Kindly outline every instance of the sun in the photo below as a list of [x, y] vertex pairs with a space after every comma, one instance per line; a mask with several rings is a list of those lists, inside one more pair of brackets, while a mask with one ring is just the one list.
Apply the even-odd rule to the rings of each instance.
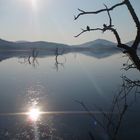
[[37, 8], [37, 4], [38, 0], [30, 0], [31, 4], [33, 8]]
[[29, 118], [32, 122], [35, 122], [39, 120], [41, 113], [39, 109], [40, 108], [31, 108], [27, 114]]

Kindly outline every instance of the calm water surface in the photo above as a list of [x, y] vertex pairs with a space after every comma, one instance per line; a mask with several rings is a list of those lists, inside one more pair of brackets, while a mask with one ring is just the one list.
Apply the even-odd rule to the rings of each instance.
[[[0, 131], [0, 139], [43, 139], [40, 135], [45, 135], [46, 132], [48, 136], [44, 139], [70, 139], [90, 140], [90, 131], [94, 136], [96, 140], [105, 140], [109, 139], [107, 133], [99, 126], [98, 122], [87, 113], [81, 104], [76, 101], [83, 102], [89, 110], [94, 111], [94, 115], [103, 123], [106, 123], [103, 117], [102, 111], [108, 112], [112, 105], [114, 95], [120, 91], [123, 81], [121, 76], [124, 75], [134, 80], [140, 79], [138, 70], [133, 70], [127, 71], [121, 70], [124, 62], [126, 62], [126, 58], [123, 58], [120, 54], [98, 59], [94, 57], [78, 53], [70, 53], [57, 57], [60, 64], [56, 65], [55, 56], [49, 56], [41, 58], [37, 58], [34, 62], [28, 63], [28, 61], [22, 58], [17, 58], [15, 57], [4, 60], [0, 62]], [[139, 94], [135, 99], [135, 103], [129, 108], [125, 114], [118, 134], [118, 138], [123, 140], [126, 139], [140, 139], [140, 105]], [[29, 120], [28, 115], [24, 115], [19, 113], [26, 112], [33, 106], [39, 107], [42, 112], [53, 112], [54, 114], [49, 113], [40, 115], [40, 118], [35, 126], [35, 124]], [[131, 103], [134, 99], [134, 95], [130, 95], [127, 102]], [[31, 130], [32, 128], [35, 136], [30, 137], [28, 133], [32, 133]], [[26, 138], [22, 136], [26, 134]]]

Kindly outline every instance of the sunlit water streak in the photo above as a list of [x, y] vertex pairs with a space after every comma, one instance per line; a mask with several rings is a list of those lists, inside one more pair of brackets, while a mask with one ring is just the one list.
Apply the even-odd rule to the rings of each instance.
[[35, 121], [33, 125], [34, 131], [35, 140], [39, 140], [39, 136], [38, 127]]
[[[44, 112], [40, 111], [39, 114], [42, 115], [88, 115], [89, 113], [90, 112], [84, 111], [52, 111]], [[28, 116], [29, 114], [29, 112], [23, 112], [19, 113], [0, 113], [0, 116], [19, 116], [17, 115], [21, 116], [19, 115]], [[103, 111], [90, 111], [91, 114], [104, 114], [102, 113], [107, 114], [116, 114], [116, 115], [120, 113], [116, 112], [111, 113], [113, 112]]]

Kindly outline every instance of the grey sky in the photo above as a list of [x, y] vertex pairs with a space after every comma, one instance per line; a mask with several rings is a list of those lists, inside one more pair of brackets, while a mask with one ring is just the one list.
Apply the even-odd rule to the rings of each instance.
[[[78, 38], [74, 38], [74, 35], [78, 34], [81, 31], [80, 28], [85, 28], [87, 24], [92, 27], [99, 27], [108, 22], [108, 18], [106, 12], [98, 15], [81, 16], [77, 21], [74, 21], [73, 16], [78, 14], [77, 8], [83, 9], [87, 11], [97, 10], [101, 8], [104, 8], [103, 3], [108, 4], [106, 5], [110, 6], [122, 0], [0, 0], [0, 37], [7, 40], [27, 40], [34, 41], [41, 40], [53, 42], [57, 42], [69, 44], [78, 44], [89, 41], [94, 40], [98, 38], [104, 38], [115, 42], [114, 36], [109, 32], [102, 34], [101, 32], [97, 32], [87, 33], [82, 35]], [[123, 40], [125, 42], [132, 40], [134, 38], [136, 29], [134, 24], [126, 7], [122, 5], [122, 7], [116, 9], [111, 13], [116, 29], [118, 29]], [[136, 11], [140, 18], [140, 0], [130, 0]]]

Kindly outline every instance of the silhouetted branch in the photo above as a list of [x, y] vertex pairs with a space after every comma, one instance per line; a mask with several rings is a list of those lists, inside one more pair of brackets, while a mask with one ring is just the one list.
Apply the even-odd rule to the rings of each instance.
[[78, 35], [74, 36], [77, 37], [84, 33], [88, 31], [88, 32], [91, 31], [99, 31], [97, 30], [102, 31], [104, 30], [101, 28], [96, 28], [94, 29], [89, 29], [91, 30], [85, 29], [80, 29], [82, 30]]
[[[105, 5], [104, 4], [105, 8], [100, 10], [88, 12], [84, 11], [85, 10], [78, 9], [80, 13], [76, 16], [75, 15], [75, 20], [77, 20], [80, 16], [90, 14], [98, 14], [102, 12], [107, 12], [109, 19], [109, 25], [103, 24], [103, 28], [97, 28], [93, 29], [88, 26], [87, 25], [87, 29], [82, 29], [82, 30], [78, 35], [74, 36], [77, 37], [84, 33], [88, 31], [98, 31], [98, 30], [103, 32], [108, 31], [114, 32], [112, 33], [114, 34], [118, 44], [117, 43], [117, 47], [122, 49], [124, 50], [123, 52], [128, 54], [128, 55], [131, 59], [134, 65], [134, 66], [131, 65], [125, 69], [127, 70], [131, 68], [138, 68], [136, 69], [140, 70], [140, 59], [138, 55], [137, 54], [137, 49], [140, 42], [140, 23], [138, 18], [129, 0], [123, 0], [122, 2], [115, 5], [109, 8]], [[137, 32], [136, 37], [133, 44], [129, 47], [128, 45], [122, 43], [119, 34], [115, 28], [114, 27], [113, 29], [114, 25], [112, 25], [112, 19], [110, 14], [110, 10], [111, 11], [115, 8], [119, 6], [123, 6], [121, 5], [126, 5], [132, 17], [134, 22], [135, 22], [137, 28]]]
[[109, 26], [112, 27], [113, 27], [112, 23], [112, 19], [109, 11], [107, 5], [104, 4], [105, 8], [106, 7], [109, 18]]
[[93, 136], [92, 132], [89, 132], [89, 137], [90, 135], [91, 140], [95, 140], [94, 136]]
[[[103, 24], [103, 28], [94, 28], [96, 29], [89, 28], [87, 25], [87, 29], [82, 29], [82, 30], [78, 35], [74, 36], [77, 37], [84, 33], [88, 31], [100, 31], [104, 32], [108, 30], [112, 32], [113, 32], [113, 33], [115, 36], [118, 43], [118, 47], [121, 48], [126, 48], [127, 46], [121, 44], [121, 40], [119, 35], [117, 31], [115, 31], [117, 30], [112, 27], [115, 25], [112, 25], [112, 19], [109, 11], [110, 11], [108, 7], [104, 4], [104, 5], [106, 8], [105, 12], [106, 10], [109, 17], [109, 25]], [[81, 9], [80, 11], [82, 11]]]
[[115, 129], [114, 135], [112, 140], [116, 140], [116, 137], [117, 135], [122, 122], [124, 115], [128, 108], [128, 105], [124, 105], [123, 109], [120, 115], [119, 120]]
[[[126, 57], [128, 57], [128, 60], [123, 64], [123, 68], [122, 69], [128, 71], [129, 69], [135, 69], [136, 68], [139, 69], [139, 63], [140, 63], [139, 56], [135, 54], [133, 55], [133, 54], [126, 53]], [[124, 55], [123, 57], [125, 57]], [[131, 52], [131, 50], [130, 51]], [[131, 48], [130, 48], [131, 49]], [[127, 52], [127, 51], [126, 51]], [[125, 53], [125, 52], [124, 53]], [[134, 58], [133, 57], [134, 57]], [[132, 58], [133, 58], [133, 59]], [[135, 59], [136, 59], [136, 60]], [[135, 60], [135, 61], [134, 61]]]
[[[135, 103], [136, 99], [136, 94], [140, 93], [140, 80], [132, 80], [125, 76], [122, 76], [122, 83], [120, 91], [114, 97], [112, 107], [109, 114], [108, 115], [103, 112], [103, 110], [95, 105], [96, 108], [101, 112], [103, 116], [106, 120], [107, 123], [105, 123], [101, 122], [101, 120], [96, 118], [95, 116], [88, 108], [84, 103], [80, 101], [75, 101], [78, 102], [80, 104], [97, 123], [103, 130], [107, 133], [111, 140], [117, 140], [118, 133], [123, 122], [124, 117], [128, 109], [129, 108]], [[128, 98], [131, 92], [135, 97], [134, 101], [130, 103], [129, 102]], [[93, 133], [88, 134], [90, 135], [91, 139], [95, 139], [92, 134]]]
[[128, 70], [133, 68], [134, 70], [136, 67], [134, 63], [130, 64], [124, 64], [122, 65], [126, 67], [122, 68], [123, 69], [127, 71]]
[[98, 125], [106, 131], [106, 130], [103, 124], [97, 119], [93, 113], [91, 113], [91, 112], [88, 108], [83, 102], [76, 100], [75, 101], [81, 105], [85, 110], [86, 111], [87, 111], [90, 116], [96, 121]]
[[40, 65], [39, 64], [37, 60], [37, 57], [39, 52], [35, 49], [32, 49], [31, 52], [32, 53], [27, 56], [23, 57], [20, 58], [23, 58], [23, 61], [19, 61], [20, 64], [28, 64], [34, 66], [32, 67], [36, 67], [36, 65]]
[[[123, 76], [121, 77], [123, 81], [121, 89], [117, 95], [117, 96], [114, 97], [112, 112], [114, 112], [116, 107], [116, 110], [118, 107], [119, 114], [117, 123], [115, 129], [113, 129], [113, 135], [112, 140], [116, 140], [116, 137], [117, 135], [122, 122], [125, 114], [128, 108], [128, 107], [132, 106], [135, 101], [130, 103], [128, 106], [128, 102], [127, 99], [130, 93], [133, 93], [129, 91], [132, 91], [132, 89], [135, 97], [136, 99], [136, 94], [139, 93], [138, 88], [140, 88], [140, 82], [139, 80], [135, 80], [135, 81], [130, 79], [125, 76]], [[123, 108], [121, 109], [117, 106], [122, 106], [121, 103], [122, 102], [124, 102]], [[107, 126], [108, 130], [110, 126], [110, 121], [109, 121]], [[113, 120], [113, 116], [111, 115], [114, 113], [111, 113], [110, 120]]]
[[117, 30], [112, 27], [109, 26], [111, 25], [108, 26], [104, 24], [103, 26], [105, 27], [101, 28], [97, 28], [93, 29], [91, 28], [90, 30], [86, 29], [82, 29], [82, 33], [81, 31], [78, 35], [74, 36], [77, 37], [84, 33], [88, 31], [88, 32], [91, 31], [100, 31], [104, 32], [108, 30], [113, 32], [113, 33], [115, 36], [118, 43], [118, 46], [119, 48], [128, 49], [129, 47], [123, 44], [121, 44], [121, 40], [119, 35], [117, 31], [115, 31]]
[[64, 67], [64, 64], [66, 62], [66, 58], [65, 61], [63, 64], [63, 62], [59, 62], [58, 59], [58, 57], [64, 53], [64, 51], [63, 53], [64, 49], [63, 50], [61, 53], [59, 52], [59, 48], [56, 48], [55, 53], [55, 67], [58, 72], [59, 66], [59, 65]]
[[134, 81], [125, 76], [122, 76], [122, 77], [125, 81], [128, 86], [129, 87], [140, 86], [140, 80], [134, 80]]
[[136, 51], [140, 42], [140, 23], [139, 19], [136, 14], [129, 0], [124, 0], [127, 7], [132, 17], [134, 22], [135, 22], [137, 29], [137, 33], [136, 37], [132, 46]]
[[125, 4], [125, 1], [122, 2], [117, 4], [107, 9], [106, 8], [104, 9], [99, 10], [95, 11], [87, 12], [83, 10], [79, 9], [77, 10], [81, 12], [76, 16], [75, 17], [74, 19], [77, 20], [80, 16], [85, 15], [92, 14], [96, 14], [107, 11], [110, 11], [117, 7]]

